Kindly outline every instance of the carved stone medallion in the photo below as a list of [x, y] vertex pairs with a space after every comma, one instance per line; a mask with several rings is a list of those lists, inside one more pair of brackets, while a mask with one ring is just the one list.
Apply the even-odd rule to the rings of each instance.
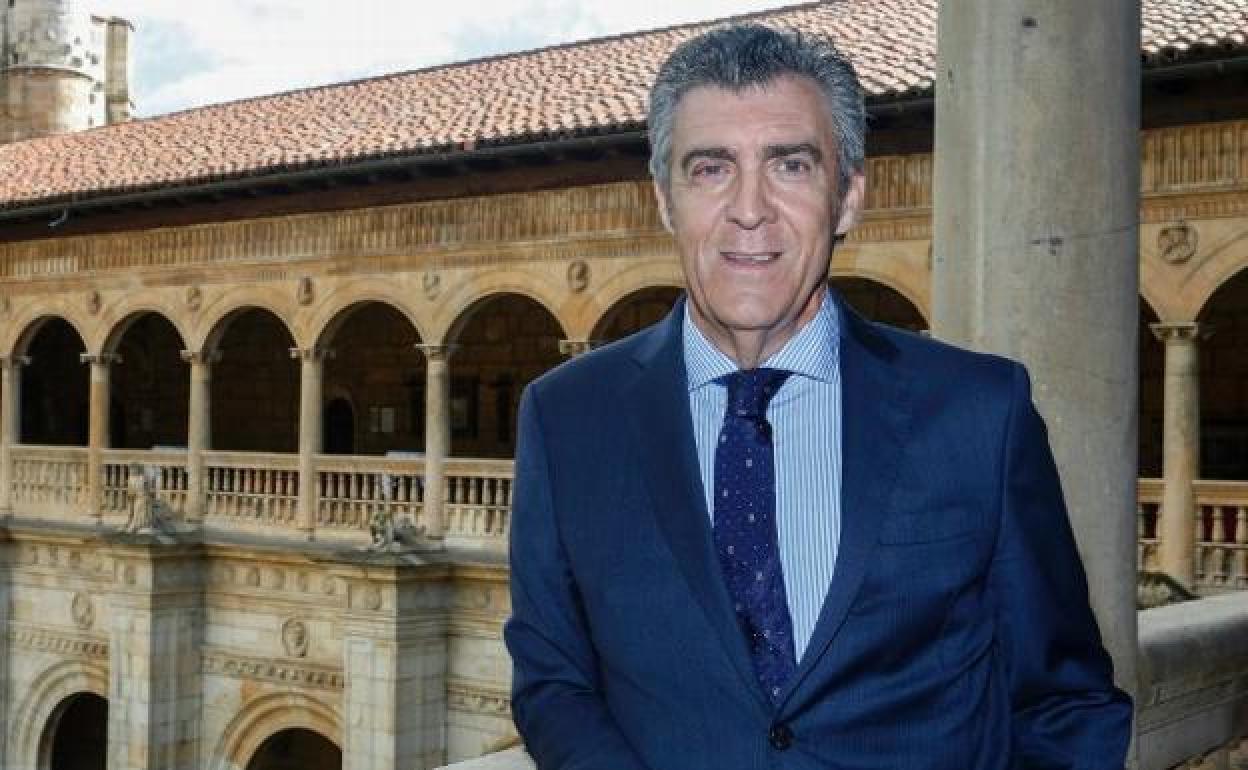
[[311, 277], [305, 276], [299, 279], [296, 295], [298, 303], [305, 306], [311, 304], [314, 298], [314, 287]]
[[567, 279], [569, 287], [572, 291], [578, 293], [583, 291], [589, 286], [590, 280], [590, 269], [588, 264], [582, 260], [577, 260], [569, 265], [567, 273]]
[[185, 303], [189, 310], [193, 312], [198, 312], [202, 304], [202, 290], [197, 286], [191, 286], [186, 290]]
[[92, 315], [97, 315], [102, 306], [102, 299], [100, 293], [97, 291], [93, 290], [88, 293], [86, 300], [87, 311]]
[[426, 297], [432, 300], [439, 294], [441, 286], [441, 279], [439, 274], [431, 271], [424, 274], [422, 278], [422, 287]]
[[1185, 263], [1195, 254], [1198, 242], [1196, 229], [1184, 221], [1177, 224], [1169, 226], [1162, 229], [1159, 234], [1158, 243], [1159, 254], [1164, 261], [1173, 265]]
[[87, 630], [92, 627], [95, 619], [93, 605], [91, 600], [85, 593], [79, 592], [73, 596], [71, 604], [71, 615], [74, 622], [77, 627], [83, 630]]
[[307, 625], [301, 620], [294, 618], [290, 618], [283, 623], [281, 630], [282, 643], [288, 656], [301, 658], [306, 656], [308, 650], [309, 632]]

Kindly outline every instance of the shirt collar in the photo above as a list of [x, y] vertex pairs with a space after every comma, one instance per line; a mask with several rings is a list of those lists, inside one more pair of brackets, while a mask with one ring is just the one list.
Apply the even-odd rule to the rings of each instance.
[[[763, 362], [762, 366], [791, 371], [796, 375], [824, 382], [834, 382], [837, 376], [839, 365], [839, 312], [829, 290], [824, 296], [816, 316], [802, 328], [778, 351]], [[704, 335], [691, 318], [688, 301], [685, 302], [683, 320], [684, 354], [689, 391], [698, 389], [725, 375], [735, 372], [739, 367], [731, 358], [721, 351]]]

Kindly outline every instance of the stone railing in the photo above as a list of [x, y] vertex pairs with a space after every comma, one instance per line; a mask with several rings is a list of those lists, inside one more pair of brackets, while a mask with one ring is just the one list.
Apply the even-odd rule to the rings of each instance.
[[240, 529], [247, 531], [294, 530], [298, 499], [298, 456], [293, 454], [210, 451], [204, 453], [205, 479], [204, 504], [205, 523], [221, 529]]
[[152, 479], [156, 498], [175, 516], [182, 516], [186, 509], [188, 486], [185, 450], [122, 450], [110, 449], [103, 452], [103, 479], [101, 509], [105, 516], [112, 514], [121, 515], [127, 513], [128, 503], [127, 487], [132, 469], [138, 468], [139, 472], [149, 475]]
[[416, 456], [399, 458], [364, 456], [320, 455], [317, 459], [318, 488], [316, 531], [333, 531], [350, 539], [354, 536], [367, 536], [373, 514], [380, 510], [387, 510], [396, 522], [409, 522], [415, 525], [421, 524], [424, 505], [423, 458]]
[[1164, 490], [1164, 483], [1159, 478], [1139, 478], [1137, 488], [1137, 569], [1148, 571], [1159, 571], [1158, 545], [1159, 541], [1160, 508]]
[[11, 502], [14, 511], [27, 516], [54, 519], [81, 519], [85, 515], [87, 502], [88, 454], [87, 449], [80, 447], [20, 445], [11, 448]]
[[[1248, 593], [1241, 592], [1142, 611], [1139, 615], [1139, 647], [1137, 701], [1138, 770], [1169, 770], [1174, 767], [1195, 770], [1223, 770], [1242, 766], [1248, 723], [1242, 716], [1248, 712]], [[455, 770], [533, 770], [534, 764], [522, 748], [515, 748], [449, 766]]]
[[1248, 589], [1248, 482], [1209, 481], [1204, 480], [1195, 482], [1195, 497], [1198, 510], [1197, 527], [1196, 583], [1201, 590], [1211, 592]]
[[505, 544], [509, 531], [510, 513], [512, 498], [513, 461], [509, 459], [482, 459], [448, 458], [445, 465], [447, 534], [448, 538], [477, 542], [490, 541]]
[[[1233, 481], [1199, 480], [1194, 485], [1196, 508], [1193, 512], [1194, 541], [1196, 545], [1194, 588], [1203, 594], [1248, 589], [1248, 482]], [[1137, 522], [1138, 539], [1137, 564], [1141, 570], [1156, 571], [1160, 569], [1158, 559], [1160, 512], [1164, 483], [1161, 479], [1140, 479], [1138, 487]]]

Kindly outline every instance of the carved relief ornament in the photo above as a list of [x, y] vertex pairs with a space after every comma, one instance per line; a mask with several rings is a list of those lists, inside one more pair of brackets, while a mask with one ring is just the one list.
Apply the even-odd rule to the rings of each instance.
[[1183, 264], [1192, 258], [1196, 251], [1198, 240], [1196, 229], [1186, 222], [1181, 221], [1176, 224], [1162, 228], [1158, 237], [1158, 252], [1162, 259], [1169, 264], [1174, 265]]

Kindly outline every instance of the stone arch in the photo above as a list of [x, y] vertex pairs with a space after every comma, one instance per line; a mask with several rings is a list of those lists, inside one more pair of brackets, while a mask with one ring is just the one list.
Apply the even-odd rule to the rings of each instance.
[[907, 300], [930, 329], [931, 317], [930, 309], [926, 304], [923, 297], [916, 287], [911, 286], [897, 276], [884, 271], [858, 266], [850, 269], [834, 267], [829, 273], [829, 279], [860, 279], [879, 285], [896, 293]]
[[387, 285], [380, 285], [372, 281], [338, 288], [322, 303], [308, 320], [307, 327], [308, 336], [317, 346], [324, 345], [353, 313], [371, 303], [382, 304], [396, 311], [414, 328], [418, 337], [422, 341], [428, 339], [424, 328], [428, 323], [417, 318], [406, 302], [406, 293]]
[[[659, 310], [659, 304], [656, 300], [660, 298], [664, 300], [663, 307], [669, 307], [665, 300], [670, 296], [673, 300], [678, 299], [683, 290], [680, 286], [662, 285], [653, 285], [638, 289], [621, 297], [603, 311], [594, 324], [588, 338], [597, 344], [615, 339], [638, 330], [644, 326], [658, 320], [651, 311]], [[651, 299], [651, 308], [646, 308], [646, 312], [637, 312], [635, 306], [629, 314], [632, 318], [627, 322], [623, 332], [617, 334], [611, 333], [611, 327], [616, 326], [620, 319], [619, 314], [623, 311], [628, 311], [630, 306], [643, 299]]]
[[628, 267], [615, 273], [596, 288], [588, 303], [579, 328], [568, 329], [569, 334], [576, 339], [589, 338], [598, 327], [606, 314], [620, 302], [641, 291], [652, 288], [668, 286], [684, 289], [684, 276], [678, 259], [674, 256], [660, 260], [651, 260]]
[[19, 316], [10, 327], [16, 332], [6, 348], [6, 355], [22, 356], [27, 354], [30, 343], [47, 322], [58, 320], [64, 321], [77, 333], [83, 344], [84, 352], [88, 352], [88, 337], [84, 330], [88, 328], [81, 319], [69, 314], [58, 312], [56, 308], [44, 308]]
[[12, 714], [9, 752], [18, 768], [38, 768], [40, 747], [45, 727], [60, 704], [68, 698], [78, 693], [89, 693], [108, 699], [108, 673], [104, 668], [96, 664], [78, 660], [65, 660], [53, 664], [37, 676]]
[[1248, 265], [1241, 265], [1240, 269], [1225, 279], [1207, 299], [1195, 318], [1202, 332], [1197, 343], [1199, 364], [1200, 462], [1200, 478], [1240, 481], [1248, 480], [1248, 392], [1243, 389], [1244, 373], [1248, 371]]
[[[1213, 246], [1201, 256], [1194, 257], [1193, 261], [1200, 260], [1199, 265], [1187, 275], [1181, 293], [1186, 300], [1184, 307], [1174, 308], [1175, 318], [1165, 320], [1178, 320], [1182, 318], [1194, 318], [1201, 314], [1217, 292], [1248, 266], [1248, 230], [1241, 230], [1232, 237]], [[1174, 291], [1172, 286], [1163, 287], [1157, 294], [1163, 296], [1167, 290]]]
[[137, 321], [146, 315], [151, 314], [159, 316], [169, 323], [178, 333], [185, 350], [189, 339], [185, 324], [176, 309], [159, 298], [148, 295], [132, 298], [128, 297], [104, 311], [101, 315], [99, 328], [103, 339], [87, 341], [88, 351], [94, 353], [115, 353], [118, 345], [128, 329]]
[[225, 728], [209, 765], [214, 770], [236, 770], [245, 766], [268, 737], [286, 729], [307, 729], [322, 735], [339, 747], [344, 748], [341, 716], [334, 708], [320, 700], [300, 693], [285, 692], [263, 695], [247, 703]]
[[512, 294], [526, 297], [539, 305], [554, 319], [566, 336], [569, 326], [561, 312], [567, 297], [566, 287], [550, 279], [535, 273], [507, 270], [477, 274], [474, 279], [446, 297], [441, 305], [441, 311], [430, 329], [430, 337], [421, 337], [431, 344], [445, 344], [453, 342], [479, 308], [498, 296]]
[[260, 287], [247, 287], [221, 295], [203, 309], [203, 321], [196, 334], [187, 339], [188, 345], [200, 350], [211, 350], [217, 345], [232, 321], [242, 314], [253, 309], [268, 311], [280, 321], [296, 347], [305, 345], [292, 321], [295, 315], [294, 305], [288, 297], [275, 289]]

